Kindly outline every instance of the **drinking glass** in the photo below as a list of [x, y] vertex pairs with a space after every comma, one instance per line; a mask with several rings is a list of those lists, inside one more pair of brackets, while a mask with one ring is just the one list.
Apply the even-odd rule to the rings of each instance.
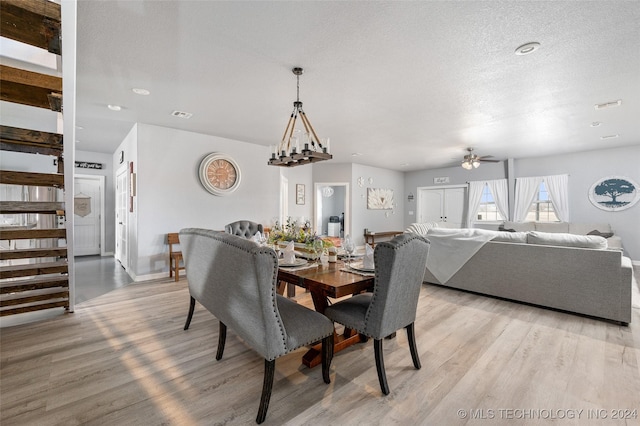
[[355, 245], [351, 238], [347, 235], [344, 242], [344, 248], [348, 255], [348, 260], [347, 262], [349, 266], [351, 263], [351, 256], [355, 249]]
[[317, 256], [316, 260], [319, 265], [321, 264], [320, 257], [321, 254], [323, 250], [323, 244], [322, 240], [316, 238], [313, 242], [313, 250], [316, 256]]

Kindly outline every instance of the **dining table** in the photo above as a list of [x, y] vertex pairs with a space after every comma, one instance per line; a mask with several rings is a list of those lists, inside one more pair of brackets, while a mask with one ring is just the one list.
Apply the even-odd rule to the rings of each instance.
[[[330, 299], [337, 299], [374, 289], [374, 274], [359, 271], [352, 269], [340, 259], [336, 262], [323, 264], [315, 262], [313, 264], [295, 268], [279, 267], [278, 272], [278, 279], [280, 283], [290, 284], [304, 288], [310, 292], [316, 312], [323, 313], [330, 303]], [[334, 354], [364, 340], [355, 330], [345, 328], [342, 334], [338, 334], [334, 328]], [[321, 345], [317, 344], [311, 347], [304, 355], [302, 361], [307, 367], [313, 367], [321, 363]]]

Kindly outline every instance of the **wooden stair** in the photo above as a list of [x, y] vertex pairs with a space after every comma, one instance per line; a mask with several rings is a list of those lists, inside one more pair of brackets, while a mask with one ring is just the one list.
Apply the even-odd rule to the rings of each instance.
[[[3, 248], [0, 252], [0, 317], [34, 311], [62, 307], [69, 311], [70, 303], [68, 256], [72, 256], [63, 241], [67, 236], [65, 228], [42, 228], [40, 218], [55, 216], [52, 221], [57, 224], [57, 217], [66, 215], [66, 203], [55, 201], [18, 201], [2, 199], [0, 203], [0, 215], [21, 215], [23, 225], [0, 226], [0, 238]], [[61, 8], [59, 4], [46, 0], [1, 0], [0, 5], [1, 22], [0, 36], [13, 39], [61, 55]], [[51, 156], [57, 163], [57, 173], [28, 172], [16, 170], [0, 170], [0, 184], [27, 187], [41, 187], [53, 190], [64, 189], [66, 180], [74, 177], [64, 175], [63, 138], [61, 134], [0, 125], [0, 150], [29, 154]], [[0, 99], [4, 101], [62, 112], [62, 77], [35, 72], [0, 64]]]

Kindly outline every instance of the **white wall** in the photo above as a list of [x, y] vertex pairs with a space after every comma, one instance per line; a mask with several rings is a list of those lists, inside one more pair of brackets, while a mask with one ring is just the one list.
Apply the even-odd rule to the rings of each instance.
[[[284, 176], [288, 179], [288, 215], [297, 221], [300, 217], [313, 221], [313, 166], [308, 165], [289, 168], [285, 167], [275, 167], [271, 166], [271, 168], [276, 168]], [[300, 205], [296, 203], [296, 184], [301, 184], [305, 185], [305, 203]], [[263, 222], [264, 226], [271, 226], [275, 225], [273, 218], [268, 222]]]
[[[588, 200], [588, 190], [599, 179], [613, 175], [627, 176], [640, 185], [640, 146], [592, 151], [547, 157], [541, 157], [513, 160], [513, 176], [507, 176], [506, 163], [484, 163], [477, 169], [467, 171], [458, 166], [448, 168], [409, 172], [405, 176], [405, 191], [416, 196], [416, 188], [422, 186], [434, 186], [433, 177], [450, 177], [450, 184], [463, 184], [468, 181], [539, 176], [562, 174], [569, 174], [570, 212], [570, 221], [584, 223], [609, 223], [617, 234], [622, 238], [625, 253], [635, 261], [640, 261], [640, 203], [629, 209], [617, 212], [606, 212], [595, 207]], [[404, 198], [403, 202], [406, 210], [404, 226], [406, 227], [415, 221], [416, 197], [411, 203]]]
[[570, 221], [584, 223], [609, 223], [617, 235], [621, 236], [625, 254], [635, 261], [640, 261], [640, 203], [626, 210], [614, 212], [604, 211], [594, 206], [588, 199], [588, 191], [595, 182], [602, 178], [609, 176], [624, 176], [630, 178], [640, 185], [640, 145], [632, 147], [592, 151], [565, 155], [515, 160], [514, 167], [516, 177], [540, 176], [566, 173], [570, 175], [569, 179], [570, 207]]
[[[222, 230], [227, 223], [242, 219], [268, 224], [278, 215], [280, 168], [267, 165], [268, 148], [234, 140], [143, 124], [137, 124], [137, 159], [133, 169], [137, 174], [136, 218], [137, 224], [137, 253], [132, 252], [133, 272], [138, 280], [143, 276], [168, 272], [167, 248], [165, 241], [167, 232], [176, 232], [185, 227], [198, 227]], [[198, 173], [201, 160], [210, 152], [223, 152], [233, 157], [241, 169], [241, 185], [232, 195], [222, 197], [212, 195], [204, 189], [199, 180]]]

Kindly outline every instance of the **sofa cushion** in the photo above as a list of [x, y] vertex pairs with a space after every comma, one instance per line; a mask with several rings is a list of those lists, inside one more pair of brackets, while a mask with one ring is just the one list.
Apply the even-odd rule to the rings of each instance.
[[549, 233], [534, 231], [528, 233], [527, 239], [527, 243], [531, 244], [546, 245], [571, 247], [601, 249], [607, 249], [607, 242], [605, 238], [598, 236], [589, 236], [577, 235], [566, 233]]
[[426, 235], [427, 233], [430, 229], [438, 227], [438, 223], [436, 222], [427, 222], [423, 223], [413, 223], [403, 232], [406, 233], [415, 233], [421, 235]]
[[496, 236], [491, 241], [501, 242], [522, 243], [527, 243], [527, 232], [516, 232], [496, 231]]
[[505, 231], [514, 232], [522, 232], [535, 231], [535, 226], [534, 222], [517, 222], [505, 221], [502, 226]]
[[535, 231], [551, 233], [569, 233], [569, 222], [535, 222]]
[[607, 223], [570, 223], [569, 228], [569, 232], [573, 234], [584, 235], [588, 235], [593, 231], [597, 231], [601, 233], [611, 233], [611, 226]]

